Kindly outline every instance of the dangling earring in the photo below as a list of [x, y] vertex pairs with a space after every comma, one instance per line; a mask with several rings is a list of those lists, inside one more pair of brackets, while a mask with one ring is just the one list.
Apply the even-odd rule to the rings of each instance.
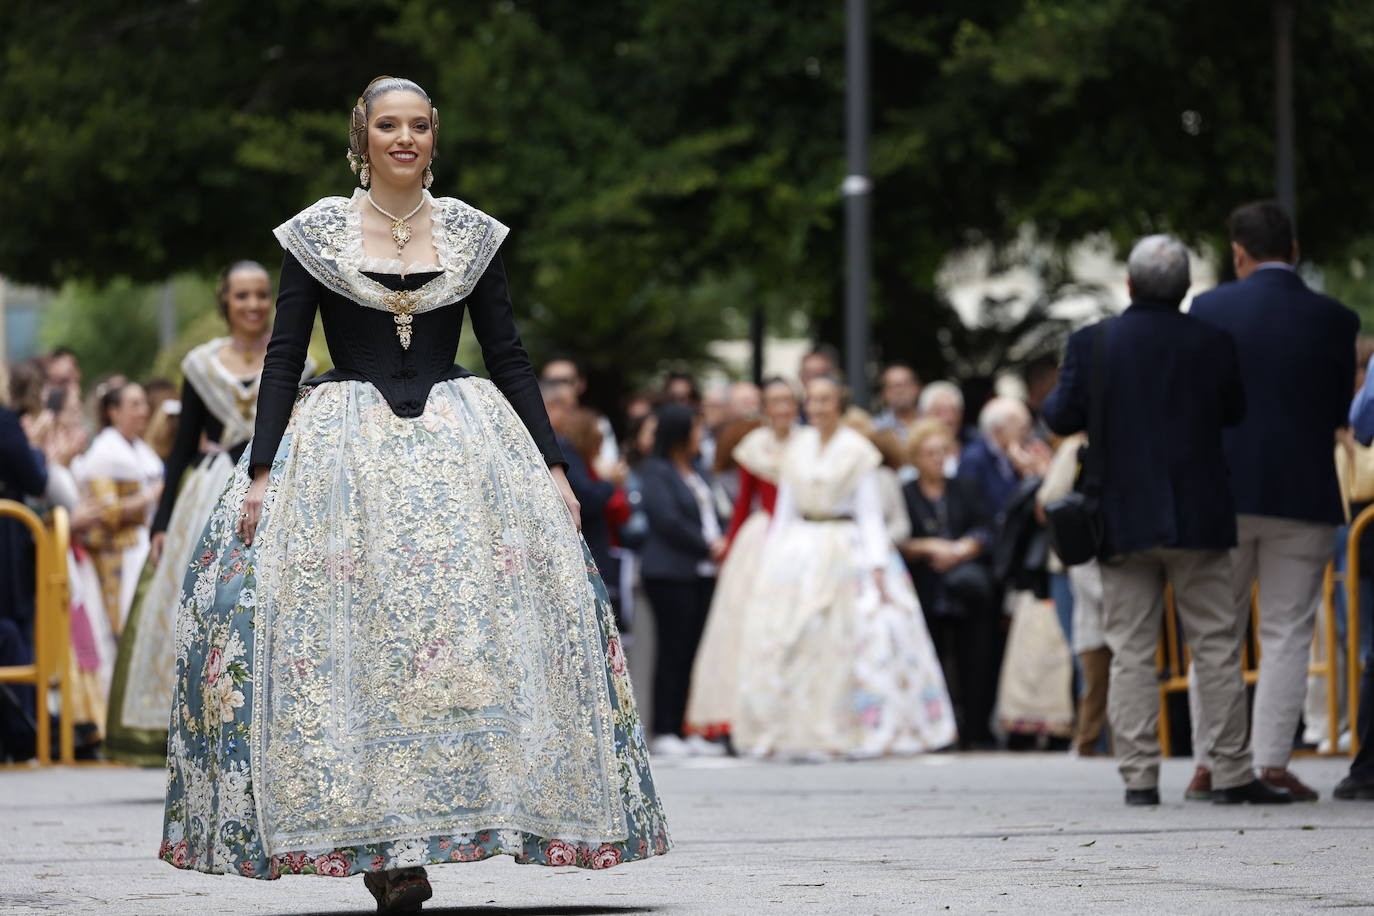
[[359, 174], [360, 186], [367, 189], [370, 184], [370, 165], [365, 159], [360, 167]]
[[423, 176], [423, 188], [428, 189], [432, 186], [434, 178], [431, 167], [427, 166]]

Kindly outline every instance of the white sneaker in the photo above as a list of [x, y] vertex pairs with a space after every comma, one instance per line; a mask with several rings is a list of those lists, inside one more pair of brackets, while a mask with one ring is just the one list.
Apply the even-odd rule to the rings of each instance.
[[652, 739], [650, 746], [651, 755], [667, 758], [684, 758], [692, 756], [692, 751], [688, 744], [676, 734], [670, 733], [659, 735]]
[[700, 735], [695, 734], [688, 737], [683, 743], [692, 756], [703, 757], [725, 757], [728, 751], [724, 745], [709, 740]]

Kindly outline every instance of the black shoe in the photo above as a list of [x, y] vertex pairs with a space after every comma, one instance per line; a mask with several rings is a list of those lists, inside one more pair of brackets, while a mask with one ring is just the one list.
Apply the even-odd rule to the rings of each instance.
[[1374, 782], [1358, 780], [1354, 777], [1347, 775], [1333, 790], [1333, 797], [1344, 800], [1374, 800]]
[[1256, 778], [1248, 783], [1224, 789], [1213, 789], [1213, 804], [1230, 805], [1247, 803], [1254, 804], [1284, 804], [1293, 802], [1293, 796], [1288, 790], [1275, 788]]
[[1160, 796], [1157, 788], [1141, 789], [1129, 789], [1125, 790], [1125, 803], [1129, 806], [1156, 806], [1160, 804]]

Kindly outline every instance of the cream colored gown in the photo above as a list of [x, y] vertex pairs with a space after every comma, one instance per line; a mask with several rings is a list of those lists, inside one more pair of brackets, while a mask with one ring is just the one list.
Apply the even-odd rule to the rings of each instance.
[[[686, 719], [688, 731], [712, 737], [728, 733], [735, 718], [740, 681], [739, 667], [746, 620], [754, 606], [752, 599], [772, 515], [761, 507], [752, 512], [736, 534], [725, 561], [721, 566], [704, 634], [694, 662]], [[766, 425], [751, 432], [742, 439], [731, 454], [736, 463], [758, 478], [776, 485], [786, 440], [780, 438]]]
[[860, 434], [842, 427], [823, 446], [816, 428], [802, 428], [790, 437], [782, 460], [778, 501], [742, 642], [738, 713], [733, 732], [737, 748], [752, 755], [861, 757], [920, 752], [943, 747], [955, 741], [955, 720], [943, 677], [912, 584], [884, 528], [876, 471], [882, 461], [877, 449]]

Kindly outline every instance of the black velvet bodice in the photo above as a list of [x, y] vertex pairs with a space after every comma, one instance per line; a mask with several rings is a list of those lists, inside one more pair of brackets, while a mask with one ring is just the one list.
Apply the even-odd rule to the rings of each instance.
[[[267, 351], [260, 390], [251, 460], [253, 467], [271, 464], [290, 416], [318, 306], [334, 369], [303, 383], [307, 386], [347, 380], [362, 380], [375, 386], [398, 417], [420, 417], [433, 384], [473, 374], [455, 364], [465, 307], [469, 312], [492, 381], [509, 400], [550, 466], [564, 462], [545, 411], [538, 384], [516, 328], [500, 255], [496, 255], [468, 298], [412, 316], [410, 348], [402, 348], [392, 313], [361, 305], [330, 290], [314, 279], [290, 252], [284, 256], [273, 334]], [[436, 271], [405, 275], [371, 273], [367, 276], [392, 290], [416, 290], [440, 275]]]

